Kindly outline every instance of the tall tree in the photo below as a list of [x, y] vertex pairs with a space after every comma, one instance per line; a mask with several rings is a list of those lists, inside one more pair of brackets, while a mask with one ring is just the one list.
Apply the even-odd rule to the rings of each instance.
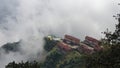
[[116, 26], [114, 27], [116, 27], [114, 32], [112, 33], [107, 29], [108, 30], [104, 32], [107, 42], [113, 44], [119, 44], [120, 42], [120, 14], [117, 14], [117, 16], [112, 16], [115, 17], [116, 20], [118, 20], [118, 24], [116, 24]]

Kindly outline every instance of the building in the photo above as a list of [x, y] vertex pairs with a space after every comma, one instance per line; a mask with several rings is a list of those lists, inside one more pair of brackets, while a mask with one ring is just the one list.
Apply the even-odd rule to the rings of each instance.
[[65, 51], [68, 52], [72, 50], [72, 49], [69, 45], [64, 43], [65, 42], [58, 42], [58, 44], [57, 44], [60, 49]]
[[100, 41], [94, 38], [87, 36], [86, 35], [84, 43], [89, 46], [94, 48], [95, 51], [99, 51], [103, 49], [102, 48], [100, 45]]
[[61, 39], [63, 40], [59, 41], [57, 45], [59, 49], [63, 52], [66, 52], [64, 53], [74, 50], [80, 51], [78, 52], [86, 54], [91, 54], [97, 51], [101, 51], [102, 49], [102, 47], [100, 45], [100, 41], [94, 38], [87, 36], [86, 35], [85, 39], [83, 43], [80, 43], [80, 39], [74, 37], [69, 35], [65, 35], [64, 38], [65, 39]]
[[80, 43], [80, 47], [78, 49], [79, 52], [87, 54], [91, 54], [94, 53], [94, 48], [91, 47], [83, 43]]
[[79, 45], [80, 43], [80, 39], [77, 38], [69, 35], [65, 35], [64, 38], [64, 42], [72, 45]]
[[85, 37], [85, 41], [89, 42], [91, 45], [91, 43], [95, 45], [99, 45], [100, 43], [100, 41], [94, 38], [87, 36]]

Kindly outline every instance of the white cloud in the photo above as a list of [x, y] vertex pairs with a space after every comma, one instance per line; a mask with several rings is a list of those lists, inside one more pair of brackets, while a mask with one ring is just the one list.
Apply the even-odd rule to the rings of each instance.
[[[17, 41], [21, 39], [25, 42], [23, 42], [24, 46], [22, 48], [26, 53], [26, 55], [22, 55], [22, 57], [27, 57], [32, 54], [32, 55], [36, 54], [40, 49], [41, 53], [43, 50], [43, 37], [46, 35], [51, 34], [55, 34], [59, 36], [63, 36], [65, 34], [70, 34], [74, 36], [78, 37], [83, 40], [85, 35], [89, 35], [97, 38], [101, 38], [101, 32], [105, 30], [107, 28], [111, 28], [109, 29], [114, 30], [114, 21], [115, 21], [112, 17], [113, 14], [115, 14], [118, 8], [118, 6], [113, 4], [117, 4], [118, 1], [106, 0], [10, 0], [12, 1], [6, 0], [0, 0], [0, 42], [0, 46], [8, 42], [12, 42]], [[16, 54], [14, 55], [17, 59], [17, 57], [20, 55]], [[8, 57], [5, 57], [7, 63], [8, 62], [10, 61], [7, 61]], [[14, 56], [12, 54], [9, 56]], [[32, 48], [32, 52], [31, 50]]]

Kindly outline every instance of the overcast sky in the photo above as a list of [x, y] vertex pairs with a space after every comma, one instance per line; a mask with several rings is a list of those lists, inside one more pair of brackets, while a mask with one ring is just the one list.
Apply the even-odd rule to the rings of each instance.
[[106, 28], [111, 28], [109, 29], [114, 30], [114, 26], [117, 22], [115, 20], [112, 16], [118, 13], [119, 9], [118, 2], [118, 0], [0, 0], [0, 45], [1, 45], [7, 42], [13, 42], [22, 39], [28, 38], [32, 36], [36, 36], [35, 37], [39, 36], [39, 34], [43, 33], [47, 35], [48, 34], [55, 34], [59, 36], [63, 36], [65, 34], [69, 34], [77, 37], [81, 39], [84, 39], [84, 36], [88, 35], [93, 37], [100, 38], [101, 38], [102, 35], [101, 32], [106, 30]]
[[119, 0], [0, 0], [0, 46], [8, 42], [13, 42], [21, 40], [25, 41], [22, 44], [22, 49], [25, 53], [26, 54], [22, 55], [18, 53], [2, 54], [4, 56], [0, 56], [0, 65], [1, 67], [0, 68], [3, 68], [5, 64], [9, 63], [9, 62], [14, 60], [18, 61], [27, 59], [30, 55], [34, 55], [39, 51], [43, 52], [43, 37], [50, 34], [53, 34], [57, 36], [62, 37], [65, 35], [63, 34], [69, 34], [79, 38], [83, 40], [86, 35], [87, 35], [100, 39], [102, 36], [101, 32], [105, 31], [106, 29], [107, 28], [108, 28], [113, 31], [117, 22], [112, 16], [117, 14], [118, 12], [119, 14], [120, 6], [118, 6]]

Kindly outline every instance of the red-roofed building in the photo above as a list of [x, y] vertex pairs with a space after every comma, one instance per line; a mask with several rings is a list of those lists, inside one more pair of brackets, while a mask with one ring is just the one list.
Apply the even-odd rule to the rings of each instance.
[[102, 47], [98, 45], [97, 45], [93, 47], [95, 51], [99, 51], [103, 50], [103, 47]]
[[68, 46], [70, 45], [63, 43], [65, 42], [59, 42], [58, 45], [59, 48], [65, 51], [71, 51], [72, 49], [72, 48]]
[[76, 44], [79, 44], [80, 43], [80, 39], [77, 38], [69, 35], [65, 35], [64, 39], [72, 42]]
[[87, 54], [91, 54], [94, 53], [94, 48], [91, 47], [85, 44], [81, 43], [80, 42], [80, 46], [78, 50], [83, 53]]
[[85, 40], [86, 40], [94, 44], [95, 45], [99, 45], [100, 41], [94, 38], [87, 36], [86, 35]]
[[102, 50], [101, 46], [100, 45], [100, 41], [94, 38], [87, 36], [86, 35], [84, 43], [94, 48], [95, 51], [99, 51]]

